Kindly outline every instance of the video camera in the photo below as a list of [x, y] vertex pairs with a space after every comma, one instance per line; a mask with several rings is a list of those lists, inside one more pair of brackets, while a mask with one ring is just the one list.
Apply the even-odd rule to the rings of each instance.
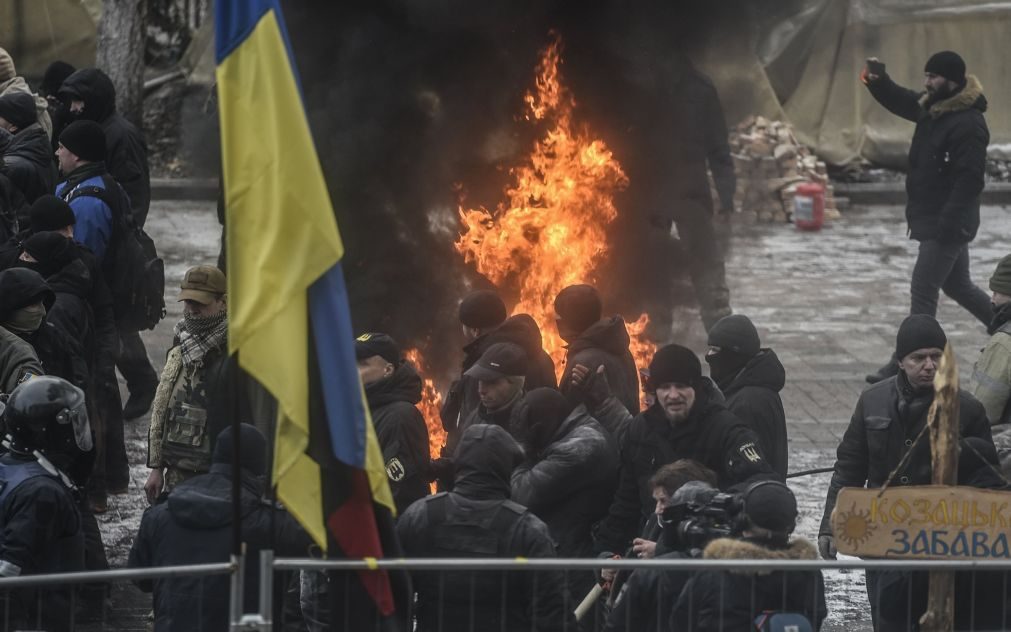
[[722, 537], [738, 537], [743, 530], [743, 521], [740, 517], [743, 507], [741, 494], [722, 493], [710, 488], [695, 494], [686, 501], [670, 505], [664, 510], [660, 521], [663, 527], [662, 541], [668, 549], [697, 555], [711, 540]]

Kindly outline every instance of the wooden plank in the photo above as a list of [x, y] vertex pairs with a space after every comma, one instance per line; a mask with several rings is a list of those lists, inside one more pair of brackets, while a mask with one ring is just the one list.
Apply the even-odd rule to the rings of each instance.
[[879, 489], [845, 488], [841, 490], [831, 519], [836, 545], [840, 553], [867, 558], [906, 559], [1011, 559], [1011, 492], [997, 491], [955, 486], [907, 486], [890, 488], [882, 493]]

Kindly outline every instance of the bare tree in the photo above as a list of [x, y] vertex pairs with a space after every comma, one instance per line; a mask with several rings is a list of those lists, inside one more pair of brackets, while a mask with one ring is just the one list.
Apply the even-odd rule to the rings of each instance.
[[145, 39], [145, 25], [146, 5], [145, 0], [103, 0], [103, 9], [98, 29], [97, 66], [108, 74], [115, 85], [117, 108], [124, 116], [138, 127], [142, 127], [143, 105], [143, 86]]

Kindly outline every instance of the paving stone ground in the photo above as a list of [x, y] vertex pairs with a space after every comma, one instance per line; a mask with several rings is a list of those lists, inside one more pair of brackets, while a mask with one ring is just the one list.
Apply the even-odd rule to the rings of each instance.
[[[751, 317], [758, 327], [765, 345], [774, 348], [787, 369], [787, 386], [782, 394], [789, 424], [792, 472], [832, 465], [835, 450], [860, 392], [866, 385], [862, 377], [889, 358], [896, 328], [909, 310], [909, 279], [917, 244], [906, 239], [901, 207], [854, 208], [841, 220], [816, 233], [801, 233], [786, 225], [734, 225], [726, 264], [734, 309]], [[189, 265], [215, 262], [220, 232], [212, 202], [155, 201], [146, 226], [166, 261], [168, 317], [153, 331], [144, 334], [149, 354], [159, 370], [172, 338], [172, 327], [182, 314], [174, 298], [176, 284]], [[146, 477], [146, 418], [127, 427], [128, 447], [133, 468], [130, 494], [110, 499], [110, 511], [100, 518], [113, 565], [123, 565], [145, 505], [142, 488]], [[855, 631], [870, 629], [862, 572], [829, 574], [830, 617], [823, 629]], [[982, 230], [971, 250], [973, 277], [983, 288], [997, 260], [1011, 250], [1011, 209], [986, 206], [982, 212]], [[964, 380], [986, 339], [985, 330], [951, 300], [942, 297], [938, 315], [956, 348]], [[149, 598], [127, 586], [116, 587], [105, 625], [86, 629], [145, 630]], [[813, 538], [821, 516], [828, 475], [792, 479], [803, 515], [798, 533]], [[678, 313], [677, 340], [703, 353], [706, 338], [694, 309], [683, 309]]]

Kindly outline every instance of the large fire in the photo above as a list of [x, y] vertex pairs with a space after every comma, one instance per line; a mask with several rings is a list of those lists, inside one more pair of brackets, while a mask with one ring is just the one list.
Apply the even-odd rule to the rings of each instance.
[[[525, 96], [525, 118], [546, 130], [523, 163], [510, 169], [511, 181], [505, 191], [505, 199], [493, 212], [484, 208], [460, 209], [462, 232], [456, 246], [466, 261], [499, 287], [517, 284], [520, 296], [513, 313], [529, 313], [541, 328], [545, 350], [552, 358], [560, 376], [566, 351], [555, 327], [553, 301], [560, 290], [571, 284], [595, 282], [595, 269], [608, 248], [607, 229], [617, 215], [613, 196], [628, 185], [628, 178], [604, 141], [595, 139], [588, 128], [573, 121], [574, 97], [560, 79], [561, 43], [556, 35], [543, 53], [536, 72], [534, 90]], [[641, 335], [646, 325], [646, 315], [629, 324], [633, 354], [639, 367], [647, 364], [655, 347]]]
[[[534, 145], [528, 160], [510, 170], [511, 180], [505, 191], [505, 200], [492, 212], [484, 208], [459, 209], [463, 229], [455, 248], [484, 275], [499, 287], [518, 284], [519, 300], [513, 312], [531, 314], [541, 329], [545, 351], [553, 358], [559, 377], [564, 367], [565, 349], [555, 327], [553, 301], [558, 292], [568, 285], [595, 282], [595, 268], [608, 249], [607, 228], [617, 215], [613, 196], [628, 185], [628, 179], [606, 144], [572, 119], [576, 100], [560, 79], [561, 43], [557, 36], [546, 48], [537, 67], [534, 90], [525, 96], [525, 119], [544, 127], [545, 133]], [[437, 458], [446, 438], [440, 417], [441, 398], [432, 380], [424, 377], [423, 398], [419, 406], [429, 427], [431, 456]], [[628, 324], [632, 354], [639, 369], [647, 366], [656, 347], [644, 334], [648, 320], [645, 314]], [[417, 348], [405, 355], [425, 377], [429, 370]]]

